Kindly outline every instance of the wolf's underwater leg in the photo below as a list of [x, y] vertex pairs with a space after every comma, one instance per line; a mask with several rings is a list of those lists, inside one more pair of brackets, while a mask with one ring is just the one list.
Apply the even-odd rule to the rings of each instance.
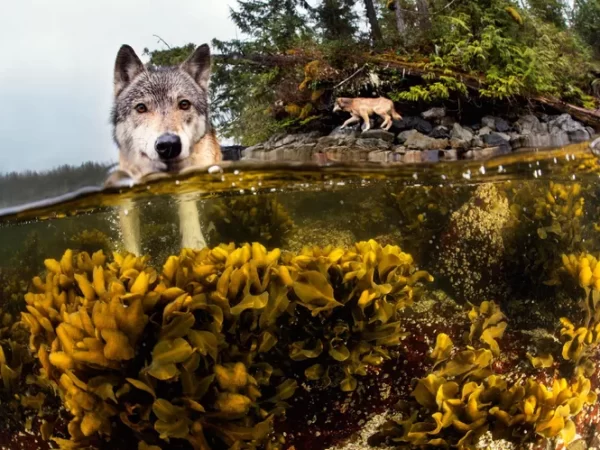
[[196, 201], [181, 199], [178, 206], [179, 218], [179, 224], [181, 236], [181, 247], [183, 248], [200, 249], [206, 247], [206, 242], [201, 230], [199, 217], [199, 213]]
[[140, 224], [139, 213], [135, 207], [135, 202], [127, 198], [119, 208], [119, 217], [120, 225], [124, 246], [126, 251], [140, 257], [141, 253]]
[[358, 116], [354, 116], [354, 114], [351, 118], [344, 122], [340, 128], [341, 129], [343, 129], [349, 125], [356, 123], [360, 121], [360, 119]]

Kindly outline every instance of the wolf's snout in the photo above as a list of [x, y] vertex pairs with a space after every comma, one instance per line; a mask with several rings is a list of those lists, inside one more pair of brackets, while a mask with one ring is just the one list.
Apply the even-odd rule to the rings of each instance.
[[182, 150], [182, 145], [179, 136], [171, 133], [167, 133], [162, 135], [156, 140], [155, 147], [156, 151], [161, 159], [166, 160], [174, 159], [180, 155]]

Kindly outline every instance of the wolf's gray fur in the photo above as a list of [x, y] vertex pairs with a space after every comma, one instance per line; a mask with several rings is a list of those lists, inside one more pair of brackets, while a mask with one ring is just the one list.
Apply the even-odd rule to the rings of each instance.
[[[210, 124], [208, 102], [208, 86], [210, 75], [210, 51], [207, 45], [199, 46], [181, 66], [164, 68], [145, 67], [132, 48], [124, 44], [119, 51], [115, 62], [114, 79], [114, 103], [111, 116], [114, 140], [119, 148], [119, 160], [120, 178], [124, 174], [136, 182], [155, 172], [169, 172], [176, 173], [189, 168], [217, 163], [221, 158], [220, 147]], [[204, 243], [198, 219], [198, 212], [195, 202], [185, 199], [179, 202], [180, 227], [183, 247], [202, 247]], [[133, 253], [140, 254], [139, 216], [133, 202], [129, 201], [120, 210], [121, 225], [126, 249]]]
[[[129, 172], [132, 177], [139, 178], [154, 172], [176, 172], [199, 162], [193, 148], [211, 131], [208, 109], [208, 85], [210, 74], [210, 51], [207, 45], [200, 46], [181, 66], [163, 68], [145, 67], [131, 47], [124, 45], [120, 49], [115, 62], [114, 87], [114, 104], [111, 117], [113, 126], [113, 137], [120, 150], [121, 169]], [[155, 149], [155, 144], [158, 138], [166, 133], [172, 133], [181, 139], [181, 153], [175, 158], [166, 160], [159, 155]], [[191, 106], [186, 110], [179, 107], [181, 101], [187, 101]], [[145, 113], [136, 111], [136, 105], [143, 105], [146, 109]]]

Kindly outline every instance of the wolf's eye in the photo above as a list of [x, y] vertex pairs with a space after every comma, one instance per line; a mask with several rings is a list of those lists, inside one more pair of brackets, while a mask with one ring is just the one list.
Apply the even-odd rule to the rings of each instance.
[[139, 104], [135, 106], [135, 108], [136, 111], [141, 114], [147, 112], [147, 106], [142, 103]]
[[186, 100], [181, 100], [179, 103], [179, 108], [182, 110], [189, 110], [191, 106], [191, 105], [190, 101]]

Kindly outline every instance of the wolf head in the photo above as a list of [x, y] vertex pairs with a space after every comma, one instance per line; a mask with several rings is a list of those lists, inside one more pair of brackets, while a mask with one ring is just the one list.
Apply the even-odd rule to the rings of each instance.
[[113, 137], [119, 148], [121, 167], [134, 175], [139, 176], [154, 172], [178, 171], [188, 166], [195, 149], [200, 142], [210, 131], [208, 107], [208, 88], [211, 61], [209, 48], [206, 44], [197, 48], [181, 66], [165, 68], [148, 68], [144, 66], [132, 48], [126, 44], [121, 47], [116, 58], [114, 73], [114, 104], [112, 113]]
[[333, 112], [345, 111], [352, 99], [340, 97], [335, 99], [335, 103], [334, 105]]

